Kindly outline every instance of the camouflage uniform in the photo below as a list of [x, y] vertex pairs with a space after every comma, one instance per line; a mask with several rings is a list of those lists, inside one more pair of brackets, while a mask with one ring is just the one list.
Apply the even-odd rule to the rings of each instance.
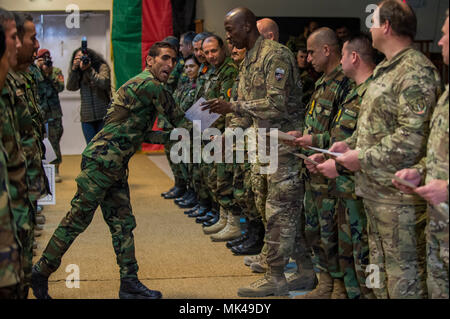
[[[192, 176], [194, 188], [195, 191], [198, 196], [199, 202], [202, 206], [209, 206], [212, 199], [211, 194], [208, 189], [207, 181], [208, 177], [207, 170], [202, 170], [202, 165], [205, 165], [205, 163], [193, 163], [192, 168]], [[211, 75], [214, 71], [213, 67], [206, 64], [202, 64], [199, 70], [199, 74], [196, 80], [196, 86], [194, 95], [193, 99], [194, 103], [200, 98], [205, 96], [205, 85]]]
[[40, 105], [44, 120], [48, 125], [48, 138], [56, 154], [56, 159], [51, 163], [57, 165], [62, 162], [62, 158], [60, 148], [60, 141], [63, 133], [62, 118], [62, 112], [58, 94], [64, 90], [64, 78], [60, 68], [53, 67], [53, 72], [48, 76], [44, 76], [42, 73], [42, 80], [38, 82], [38, 88], [40, 100]]
[[[342, 274], [339, 268], [338, 251], [338, 240], [337, 217], [335, 213], [336, 197], [329, 193], [335, 181], [330, 181], [322, 175], [316, 174], [309, 174], [304, 168], [303, 173], [306, 177], [305, 186], [305, 215], [306, 225], [305, 229], [306, 237], [314, 253], [313, 262], [318, 270], [330, 273], [333, 278], [342, 278]], [[312, 146], [327, 149], [330, 145], [330, 129], [340, 106], [351, 88], [352, 83], [343, 73], [342, 68], [339, 64], [329, 75], [324, 75], [316, 82], [315, 89], [307, 108], [307, 114], [305, 118], [305, 127], [304, 134], [312, 134]], [[307, 155], [312, 155], [316, 151], [302, 150]]]
[[[225, 209], [230, 211], [235, 215], [240, 215], [240, 211], [233, 201], [233, 164], [221, 163], [212, 163], [210, 164], [206, 164], [202, 167], [209, 168], [208, 177], [208, 186], [216, 202]], [[228, 101], [230, 100], [233, 85], [238, 75], [238, 68], [230, 57], [226, 57], [224, 61], [214, 72], [210, 77], [208, 81], [205, 85], [205, 98], [208, 100], [218, 98]], [[218, 129], [223, 133], [225, 129], [225, 116], [222, 114], [212, 126]]]
[[426, 298], [425, 271], [425, 242], [426, 206], [424, 200], [415, 194], [403, 194], [392, 183], [392, 176], [399, 170], [410, 167], [416, 163], [425, 155], [431, 115], [440, 91], [440, 77], [434, 65], [420, 52], [412, 48], [406, 48], [391, 59], [382, 61], [374, 71], [373, 79], [362, 101], [359, 122], [365, 124], [358, 126], [357, 131], [349, 142], [352, 147], [355, 139], [361, 170], [355, 174], [356, 194], [363, 197], [367, 215], [370, 253], [370, 262], [380, 268], [380, 288], [373, 289], [378, 298]]
[[304, 105], [308, 105], [309, 102], [311, 97], [314, 92], [315, 88], [315, 83], [317, 79], [312, 76], [312, 71], [308, 69], [303, 69], [299, 68], [300, 79], [302, 84], [303, 92], [303, 96], [302, 101]]
[[[10, 190], [7, 167], [7, 159], [8, 155], [6, 152], [2, 142], [0, 139], [0, 299], [15, 299], [20, 298], [19, 285], [23, 277], [20, 258], [20, 243], [17, 236], [16, 227], [12, 213], [8, 191]], [[0, 96], [0, 133], [3, 137], [3, 122], [9, 118], [6, 115], [6, 106]]]
[[[449, 293], [449, 199], [437, 206], [428, 204], [428, 225], [426, 229], [427, 251], [427, 282], [429, 298], [438, 299], [449, 299]], [[434, 179], [444, 180], [448, 182], [449, 176], [448, 172], [449, 162], [448, 148], [449, 142], [449, 88], [447, 84], [446, 90], [439, 100], [432, 117], [430, 125], [431, 129], [427, 147], [427, 156], [419, 163], [418, 167], [423, 177], [426, 174], [425, 184]]]
[[[373, 299], [375, 297], [371, 289], [366, 287], [366, 268], [369, 263], [369, 252], [367, 230], [367, 220], [364, 209], [362, 198], [355, 196], [354, 175], [336, 162], [336, 167], [339, 171], [340, 176], [336, 178], [335, 183], [330, 183], [333, 188], [331, 193], [337, 197], [337, 201], [335, 209], [337, 217], [338, 227], [338, 234], [339, 262], [341, 274], [343, 277], [348, 297], [352, 299], [361, 298], [366, 298]], [[351, 136], [356, 129], [357, 125], [358, 116], [362, 99], [372, 78], [370, 76], [367, 80], [356, 87], [348, 94], [333, 121], [332, 127], [330, 131], [331, 139], [331, 144], [342, 141]]]
[[185, 62], [183, 57], [179, 57], [177, 61], [177, 63], [175, 67], [171, 73], [168, 80], [166, 84], [170, 92], [173, 93], [179, 88], [185, 84], [188, 80], [186, 73], [184, 72], [184, 68]]
[[[28, 294], [28, 290], [31, 284], [32, 248], [34, 235], [33, 233], [35, 221], [34, 213], [28, 192], [27, 173], [27, 163], [19, 132], [18, 111], [16, 107], [21, 102], [17, 100], [14, 88], [7, 85], [2, 92], [2, 99], [6, 105], [2, 112], [2, 131], [0, 135], [4, 149], [7, 155], [7, 167], [9, 182], [9, 191], [11, 208], [14, 221], [21, 250], [20, 262], [23, 270], [23, 279], [20, 283], [20, 292], [21, 298], [26, 298]], [[25, 93], [18, 89], [20, 96]]]
[[114, 94], [114, 99], [105, 119], [105, 126], [88, 145], [83, 153], [81, 171], [77, 178], [78, 189], [71, 203], [72, 207], [55, 231], [36, 267], [42, 274], [48, 276], [59, 267], [63, 255], [78, 235], [88, 227], [98, 206], [100, 205], [104, 218], [110, 229], [118, 264], [120, 268], [120, 278], [137, 277], [138, 267], [134, 251], [134, 241], [132, 232], [136, 225], [130, 203], [129, 185], [127, 181], [129, 160], [139, 148], [141, 144], [152, 132], [152, 128], [157, 116], [159, 121], [166, 121], [166, 126], [170, 126], [171, 120], [163, 115], [168, 111], [174, 111], [174, 103], [171, 95], [159, 81], [147, 69], [128, 81]]
[[[275, 128], [286, 132], [302, 126], [304, 111], [301, 101], [302, 94], [298, 71], [293, 55], [286, 47], [274, 41], [266, 40], [260, 35], [252, 49], [248, 51], [244, 60], [240, 66], [240, 78], [238, 90], [238, 101], [232, 101], [233, 112], [238, 116], [252, 116], [254, 127], [264, 129]], [[278, 169], [272, 174], [262, 175], [260, 185], [252, 185], [256, 197], [264, 200], [265, 215], [267, 220], [265, 240], [267, 247], [267, 263], [271, 271], [282, 272], [294, 250], [294, 245], [300, 247], [299, 258], [303, 263], [303, 269], [312, 269], [309, 250], [304, 240], [295, 243], [302, 205], [302, 182], [299, 175], [300, 163], [292, 154], [287, 151], [287, 147], [279, 143], [278, 148]], [[261, 165], [267, 165], [259, 163], [252, 165], [252, 173], [261, 173], [255, 170]]]

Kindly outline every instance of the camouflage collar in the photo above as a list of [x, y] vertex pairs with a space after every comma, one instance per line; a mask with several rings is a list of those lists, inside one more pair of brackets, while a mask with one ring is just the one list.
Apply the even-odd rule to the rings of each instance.
[[379, 73], [391, 68], [399, 63], [405, 55], [409, 54], [410, 52], [416, 50], [411, 47], [407, 47], [395, 55], [392, 59], [388, 61], [386, 58], [381, 62], [377, 66], [374, 71], [373, 76], [375, 78], [377, 77]]
[[224, 61], [221, 66], [216, 69], [215, 68], [214, 74], [217, 75], [221, 73], [222, 71], [231, 66], [233, 66], [235, 67], [234, 61], [230, 58], [232, 57], [226, 57]]
[[340, 64], [329, 74], [328, 75], [324, 74], [318, 79], [315, 85], [316, 89], [320, 86], [324, 84], [327, 85], [333, 80], [341, 73], [342, 73], [342, 67]]
[[358, 96], [361, 98], [364, 96], [370, 83], [373, 79], [373, 76], [370, 76], [366, 81], [362, 83], [355, 87], [354, 88], [346, 97], [344, 103], [347, 103], [352, 100], [356, 97]]
[[16, 72], [12, 70], [11, 69], [8, 73], [7, 78], [8, 79], [15, 82], [15, 85], [23, 85], [25, 86], [26, 84], [23, 78]]
[[248, 51], [243, 62], [245, 66], [249, 66], [248, 65], [257, 61], [259, 54], [261, 48], [264, 40], [265, 40], [263, 36], [260, 35], [255, 43], [254, 47]]

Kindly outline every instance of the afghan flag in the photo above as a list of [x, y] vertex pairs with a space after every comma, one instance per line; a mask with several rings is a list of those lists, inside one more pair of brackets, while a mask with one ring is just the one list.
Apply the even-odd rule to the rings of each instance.
[[[131, 78], [140, 73], [145, 67], [145, 63], [146, 57], [150, 48], [154, 43], [162, 40], [166, 37], [173, 34], [173, 11], [171, 0], [113, 0], [112, 46], [116, 84], [116, 88], [118, 88]], [[163, 145], [142, 144], [142, 150], [146, 152], [162, 151]], [[153, 128], [155, 130], [159, 130], [155, 122]]]

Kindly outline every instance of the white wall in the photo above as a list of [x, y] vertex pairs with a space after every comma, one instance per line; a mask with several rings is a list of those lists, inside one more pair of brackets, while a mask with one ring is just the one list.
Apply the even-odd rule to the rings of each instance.
[[[205, 30], [215, 32], [223, 36], [223, 20], [226, 13], [235, 7], [244, 6], [249, 8], [258, 16], [301, 17], [353, 17], [360, 18], [362, 31], [368, 31], [365, 25], [365, 21], [369, 13], [366, 13], [366, 7], [370, 4], [378, 3], [378, 0], [279, 0], [273, 1], [251, 0], [197, 0], [197, 19], [203, 19]], [[412, 4], [419, 5], [415, 9], [418, 19], [418, 33], [416, 38], [421, 40], [432, 39], [436, 44], [441, 35], [440, 30], [444, 21], [445, 13], [445, 8], [449, 8], [447, 0], [408, 0]], [[435, 44], [432, 51], [439, 51], [439, 49]]]

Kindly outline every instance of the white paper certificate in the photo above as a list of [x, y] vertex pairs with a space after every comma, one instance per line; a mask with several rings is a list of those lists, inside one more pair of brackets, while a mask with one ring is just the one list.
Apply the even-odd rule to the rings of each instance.
[[331, 152], [328, 150], [317, 148], [309, 146], [308, 147], [308, 148], [316, 151], [319, 152], [326, 154], [328, 154], [335, 157], [338, 157], [342, 155], [342, 153]]
[[203, 112], [201, 104], [207, 101], [202, 97], [186, 111], [185, 116], [187, 119], [193, 122], [194, 120], [199, 121], [201, 121], [201, 130], [202, 132], [206, 129], [210, 127], [221, 115], [216, 113], [209, 113], [209, 109], [204, 111]]

